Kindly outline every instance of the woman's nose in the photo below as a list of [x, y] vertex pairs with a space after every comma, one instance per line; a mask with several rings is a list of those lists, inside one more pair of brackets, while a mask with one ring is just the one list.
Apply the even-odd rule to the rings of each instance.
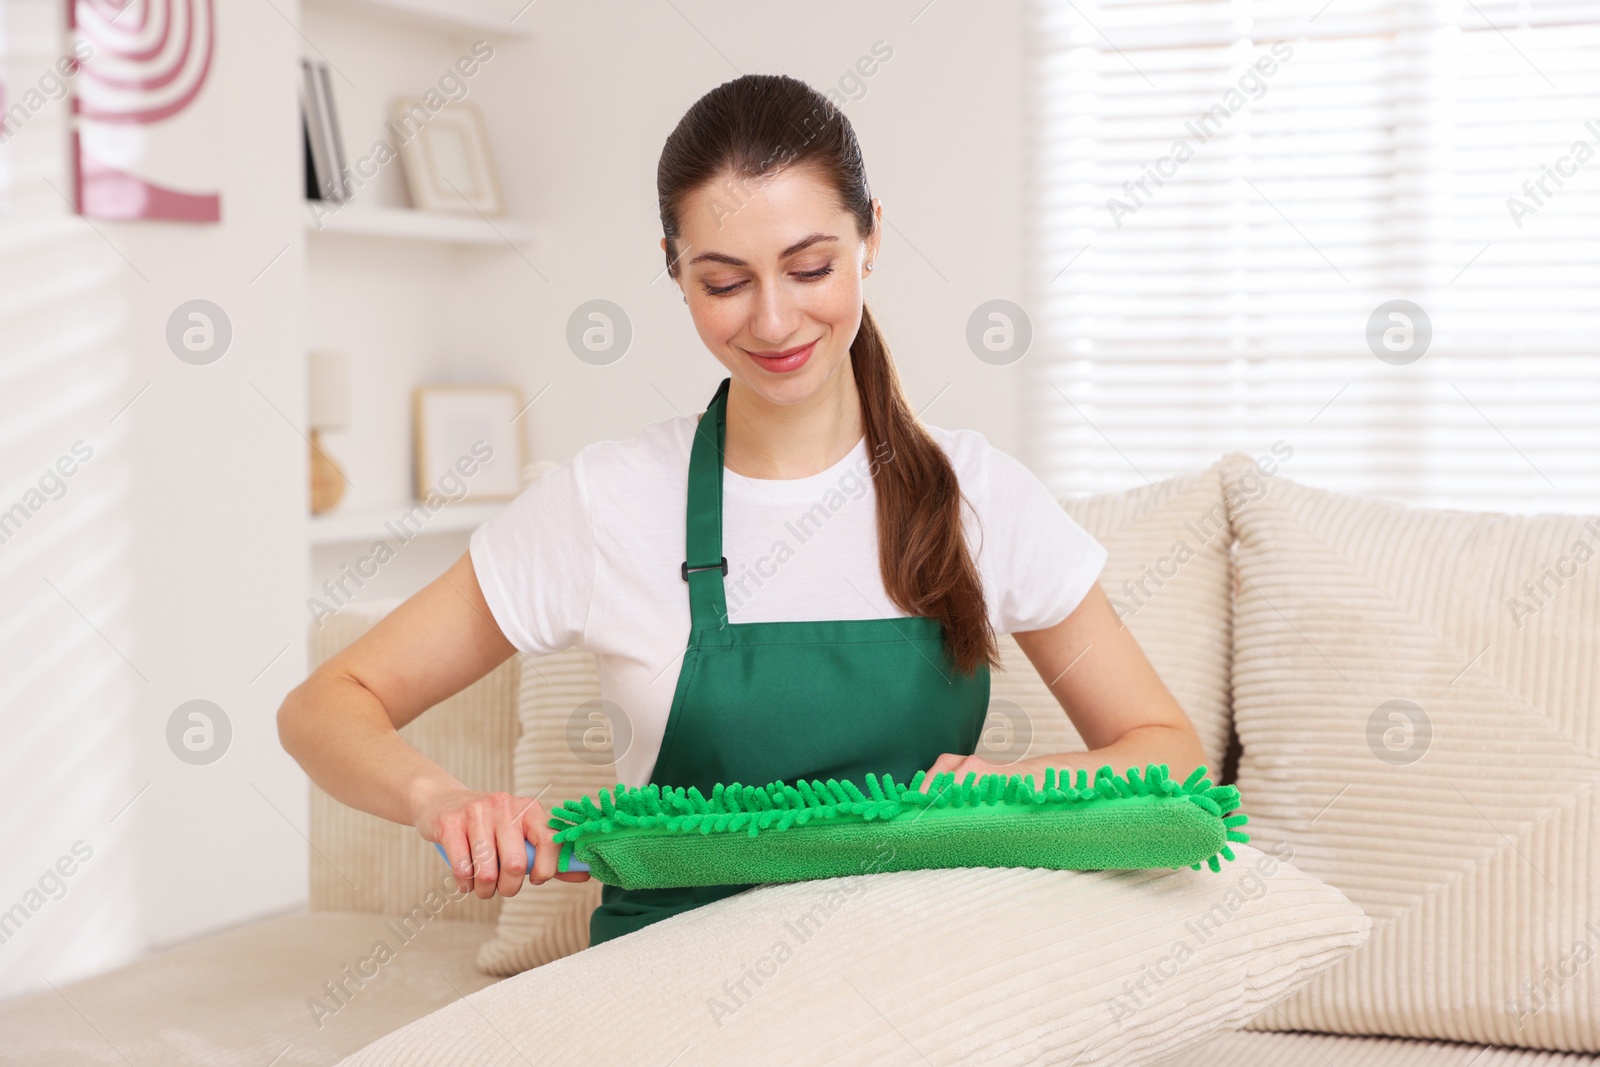
[[757, 295], [749, 328], [754, 337], [776, 348], [793, 336], [799, 324], [801, 317], [797, 300], [782, 284], [763, 286]]

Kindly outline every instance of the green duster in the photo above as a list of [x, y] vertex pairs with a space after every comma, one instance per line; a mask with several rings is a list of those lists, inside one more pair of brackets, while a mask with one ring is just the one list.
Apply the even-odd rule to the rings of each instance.
[[959, 786], [950, 771], [934, 776], [929, 790], [921, 790], [927, 771], [919, 771], [907, 786], [887, 775], [866, 774], [866, 794], [851, 780], [775, 782], [765, 786], [717, 784], [708, 798], [695, 787], [625, 786], [568, 801], [553, 810], [548, 823], [560, 848], [558, 870], [566, 872], [573, 857], [586, 862], [597, 880], [628, 889], [785, 882], [908, 869], [974, 867], [1027, 867], [1079, 870], [1219, 867], [1219, 858], [1235, 859], [1228, 842], [1248, 842], [1236, 787], [1211, 784], [1202, 765], [1180, 783], [1169, 778], [1165, 763], [1116, 774], [1108, 763], [1092, 778], [1081, 768], [1072, 784], [1070, 774], [1047, 768], [1041, 789], [1030, 775], [968, 773]]

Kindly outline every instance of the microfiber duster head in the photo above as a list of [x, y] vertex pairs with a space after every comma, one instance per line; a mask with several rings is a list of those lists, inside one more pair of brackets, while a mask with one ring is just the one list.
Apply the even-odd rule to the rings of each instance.
[[549, 821], [564, 864], [570, 855], [587, 863], [595, 879], [629, 889], [798, 881], [875, 871], [984, 866], [1081, 870], [1201, 867], [1220, 870], [1219, 857], [1234, 860], [1229, 842], [1248, 842], [1236, 787], [1211, 784], [1202, 765], [1180, 783], [1169, 778], [1165, 763], [1117, 774], [1106, 764], [1092, 778], [1080, 768], [1075, 785], [1051, 767], [1037, 789], [1032, 775], [970, 774], [958, 785], [949, 771], [936, 776], [924, 793], [925, 770], [905, 785], [868, 773], [866, 795], [850, 780], [774, 782], [764, 787], [718, 783], [709, 798], [694, 787], [624, 786], [568, 801], [553, 810]]

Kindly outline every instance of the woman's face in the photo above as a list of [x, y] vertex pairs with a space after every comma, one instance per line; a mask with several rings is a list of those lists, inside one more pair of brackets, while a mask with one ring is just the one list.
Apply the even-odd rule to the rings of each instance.
[[[881, 225], [866, 242], [858, 237], [853, 216], [836, 208], [828, 186], [809, 168], [789, 168], [763, 183], [741, 185], [728, 179], [710, 184], [690, 196], [682, 219], [678, 266], [680, 284], [701, 339], [737, 382], [774, 404], [791, 404], [811, 398], [844, 365], [861, 321], [866, 263], [875, 260]], [[881, 219], [881, 205], [874, 199], [874, 216]]]

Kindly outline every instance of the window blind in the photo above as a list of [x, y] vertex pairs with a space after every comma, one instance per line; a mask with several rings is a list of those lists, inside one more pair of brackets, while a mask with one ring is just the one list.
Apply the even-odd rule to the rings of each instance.
[[1303, 483], [1434, 507], [1600, 513], [1600, 2], [1282, 0], [1036, 0], [1029, 9], [1032, 122], [1027, 305], [1035, 339], [1024, 360], [1023, 438], [1028, 462], [1059, 495], [1117, 490], [1204, 467], [1233, 449], [1278, 459], [1281, 472]]

